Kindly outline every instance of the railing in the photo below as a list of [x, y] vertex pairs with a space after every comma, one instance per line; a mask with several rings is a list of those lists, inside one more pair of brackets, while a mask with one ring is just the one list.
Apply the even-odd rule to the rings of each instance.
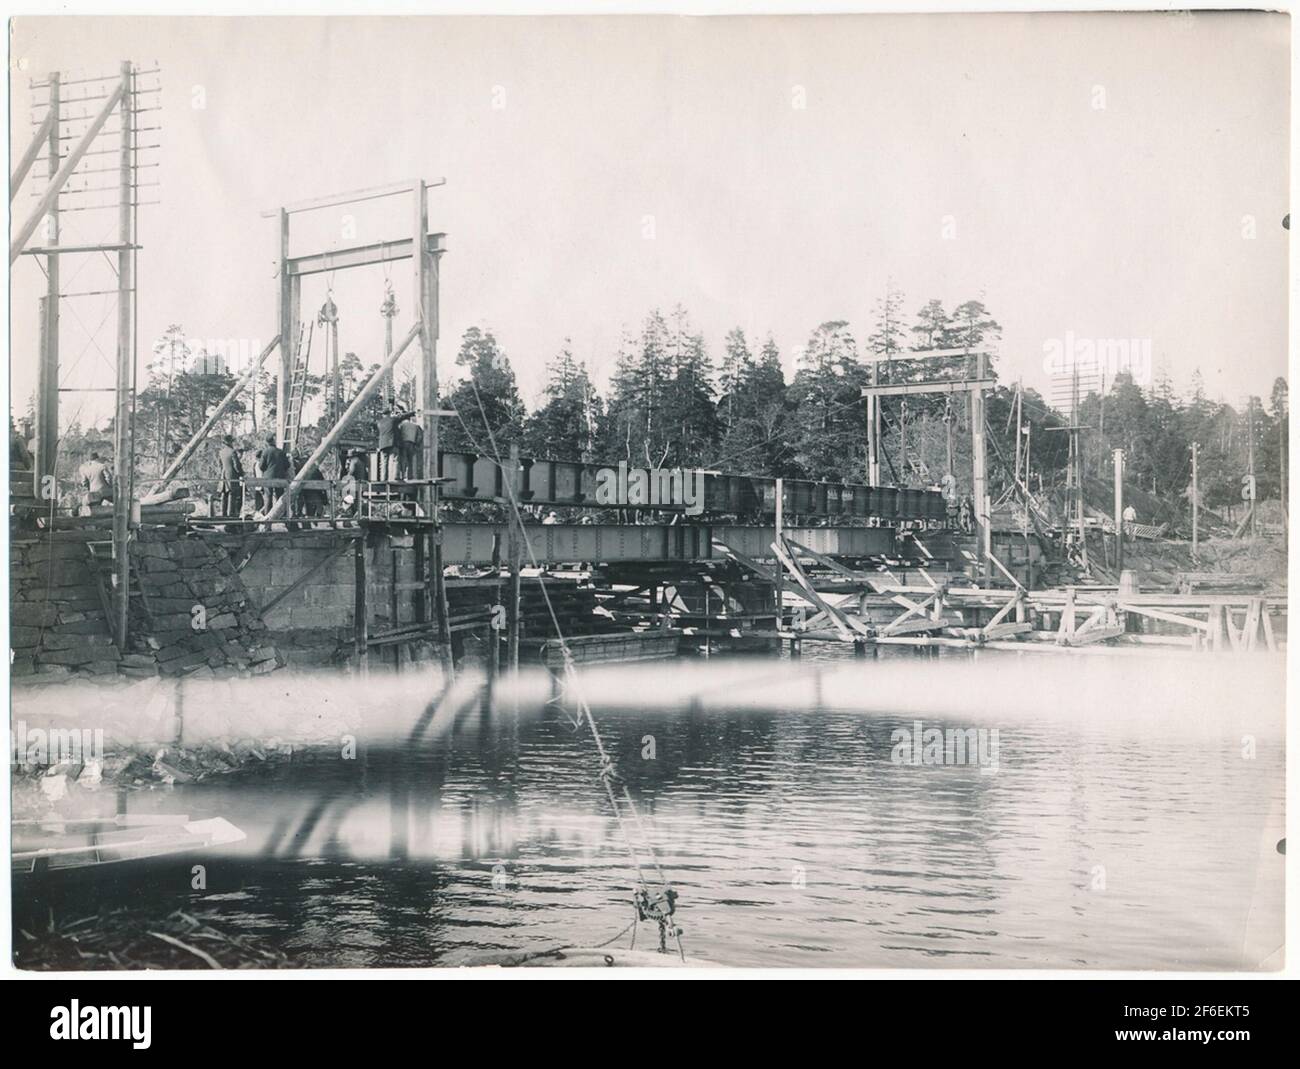
[[[426, 501], [429, 481], [321, 480], [299, 482], [284, 515], [279, 516], [272, 522], [294, 529], [322, 524], [332, 526], [379, 522], [432, 523]], [[238, 516], [223, 513], [224, 480], [188, 480], [185, 484], [189, 497], [206, 496], [209, 502], [209, 515], [190, 517], [190, 523], [255, 526], [266, 523], [265, 514], [290, 487], [292, 480], [257, 477], [233, 480], [240, 500]], [[155, 508], [165, 512], [171, 502], [160, 502]], [[150, 506], [142, 509], [142, 521], [147, 522]]]

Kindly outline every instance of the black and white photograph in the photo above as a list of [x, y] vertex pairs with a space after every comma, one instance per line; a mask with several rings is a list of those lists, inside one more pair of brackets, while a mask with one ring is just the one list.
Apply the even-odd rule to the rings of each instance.
[[[1286, 863], [1292, 26], [1287, 10], [628, 11], [339, 13], [268, 4], [262, 14], [14, 13], [9, 23], [8, 907], [9, 977], [251, 977], [631, 978], [1284, 977]], [[1250, 1018], [1172, 1008], [1165, 994], [1113, 1026], [1196, 1043], [1249, 1040]], [[100, 1015], [80, 997], [37, 1023], [55, 1039], [149, 1040], [134, 1018]]]

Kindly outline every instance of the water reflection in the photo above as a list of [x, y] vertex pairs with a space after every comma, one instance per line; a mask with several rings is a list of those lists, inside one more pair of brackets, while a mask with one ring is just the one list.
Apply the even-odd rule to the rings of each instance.
[[[1281, 942], [1281, 811], [1283, 756], [1279, 706], [1262, 690], [1231, 708], [1211, 707], [1222, 698], [1202, 679], [1167, 684], [1160, 700], [1090, 693], [1073, 707], [1042, 706], [1055, 685], [1039, 672], [1036, 704], [1016, 694], [920, 687], [912, 665], [896, 680], [879, 665], [848, 665], [840, 671], [762, 662], [709, 667], [692, 682], [661, 666], [657, 691], [629, 687], [627, 671], [588, 679], [607, 748], [625, 777], [679, 892], [687, 952], [725, 965], [1255, 967]], [[126, 874], [100, 883], [95, 896], [151, 907], [178, 900], [218, 911], [227, 922], [270, 938], [303, 966], [456, 964], [486, 950], [601, 943], [630, 921], [630, 879], [624, 847], [599, 785], [594, 750], [564, 708], [534, 688], [529, 702], [482, 703], [471, 688], [428, 704], [401, 735], [386, 730], [360, 737], [354, 760], [320, 749], [266, 769], [129, 797], [134, 809], [225, 816], [248, 834], [229, 855], [207, 861], [208, 890], [189, 889], [189, 863], [158, 866], [144, 888]], [[919, 720], [938, 729], [998, 728], [1001, 743], [996, 775], [973, 765], [895, 763], [896, 732], [912, 730]], [[1254, 739], [1254, 757], [1242, 757], [1246, 735]], [[962, 715], [939, 715], [945, 701]]]

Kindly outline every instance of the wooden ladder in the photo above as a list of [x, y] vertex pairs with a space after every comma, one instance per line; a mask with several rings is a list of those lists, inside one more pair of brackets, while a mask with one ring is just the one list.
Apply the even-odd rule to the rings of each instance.
[[[292, 455], [295, 449], [300, 429], [307, 385], [312, 334], [314, 323], [305, 327], [300, 326], [296, 357], [287, 400], [287, 413], [285, 427], [285, 439], [283, 446], [286, 452]], [[306, 331], [306, 346], [303, 345], [303, 336]]]
[[[113, 592], [116, 582], [112, 540], [88, 541], [86, 547], [88, 554], [90, 571], [94, 579], [109, 631], [115, 643], [125, 652], [123, 641], [124, 637], [116, 633]], [[129, 616], [131, 607], [136, 607], [145, 622], [151, 621], [151, 613], [134, 564], [129, 566], [128, 579]]]

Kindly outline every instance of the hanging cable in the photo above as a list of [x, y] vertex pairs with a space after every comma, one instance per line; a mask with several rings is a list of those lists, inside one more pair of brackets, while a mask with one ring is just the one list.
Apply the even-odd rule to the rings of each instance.
[[[587, 723], [596, 747], [600, 768], [598, 775], [619, 826], [638, 885], [633, 896], [637, 921], [653, 921], [659, 931], [659, 950], [667, 954], [670, 937], [681, 959], [685, 960], [680, 929], [673, 920], [678, 895], [667, 879], [630, 791], [614, 766], [588, 703], [581, 691], [573, 658], [527, 534], [511, 480], [504, 478], [503, 483], [514, 523], [533, 567], [539, 569], [538, 581], [547, 611], [560, 643], [564, 664], [565, 685], [578, 707], [577, 723]], [[468, 378], [491, 448], [491, 454], [502, 471], [506, 469], [473, 375]], [[470, 441], [475, 438], [455, 403], [450, 401]], [[652, 869], [658, 885], [657, 889], [646, 879], [646, 868]], [[639, 835], [643, 850], [639, 853], [628, 826]], [[649, 860], [642, 865], [642, 852]]]

